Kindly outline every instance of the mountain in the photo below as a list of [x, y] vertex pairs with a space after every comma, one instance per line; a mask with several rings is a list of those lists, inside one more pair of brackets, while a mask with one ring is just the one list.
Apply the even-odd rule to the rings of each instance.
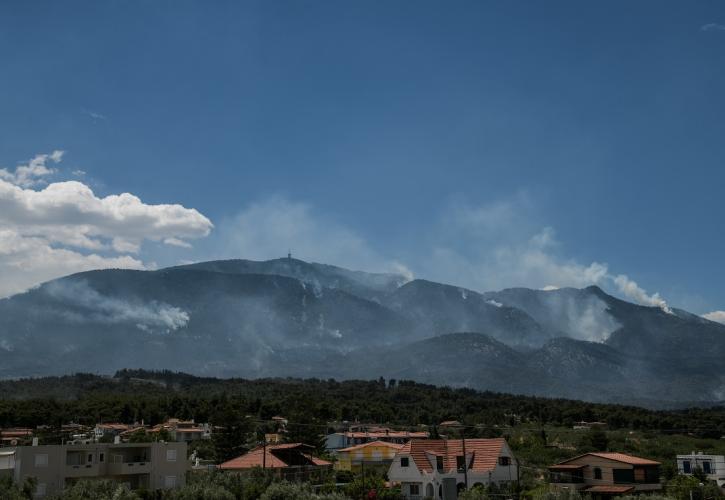
[[407, 281], [406, 277], [400, 275], [387, 273], [371, 273], [349, 270], [335, 266], [315, 263], [310, 263], [289, 257], [264, 261], [255, 261], [238, 259], [230, 260], [204, 262], [178, 266], [171, 269], [196, 270], [202, 270], [230, 274], [259, 274], [284, 276], [296, 279], [312, 286], [315, 291], [320, 292], [325, 288], [341, 290], [357, 296], [376, 301], [385, 295], [392, 292]]
[[425, 336], [438, 335], [451, 332], [484, 332], [501, 341], [513, 346], [538, 346], [552, 335], [525, 312], [514, 307], [505, 306], [476, 292], [458, 287], [417, 279], [400, 287], [386, 297], [383, 304], [396, 311], [413, 323], [421, 334]]
[[204, 262], [153, 271], [103, 270], [79, 273], [46, 283], [25, 293], [0, 300], [0, 378], [86, 372], [110, 373], [123, 368], [172, 369], [201, 375], [258, 377], [297, 376], [324, 378], [385, 378], [410, 379], [434, 384], [600, 401], [643, 402], [712, 401], [725, 399], [725, 370], [720, 362], [725, 354], [725, 327], [681, 310], [639, 306], [613, 297], [597, 287], [545, 291], [519, 288], [484, 293], [419, 279], [410, 281], [401, 275], [366, 273], [289, 258], [261, 262], [238, 260]]

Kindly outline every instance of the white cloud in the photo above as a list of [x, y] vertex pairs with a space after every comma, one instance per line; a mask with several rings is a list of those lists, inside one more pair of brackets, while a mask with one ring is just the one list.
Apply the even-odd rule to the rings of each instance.
[[38, 154], [26, 164], [18, 166], [13, 173], [6, 169], [0, 169], [0, 180], [22, 187], [31, 187], [45, 182], [44, 177], [48, 176], [56, 172], [56, 170], [47, 166], [47, 162], [59, 163], [62, 159], [65, 152], [61, 150], [56, 150], [49, 154]]
[[144, 269], [146, 265], [142, 261], [126, 255], [105, 257], [96, 253], [86, 254], [63, 248], [54, 247], [45, 238], [24, 236], [11, 229], [0, 228], [0, 273], [3, 277], [0, 281], [0, 297], [8, 296], [25, 290], [44, 281], [77, 272], [103, 268], [119, 268]]
[[702, 26], [700, 27], [701, 31], [725, 31], [725, 24], [713, 23], [709, 23]]
[[177, 205], [148, 205], [132, 194], [126, 193], [98, 198], [86, 184], [75, 181], [53, 183], [39, 191], [28, 189], [0, 180], [0, 226], [16, 226], [24, 234], [41, 233], [51, 241], [72, 246], [77, 245], [78, 237], [68, 238], [69, 234], [76, 233], [86, 241], [93, 241], [95, 245], [106, 239], [112, 239], [112, 248], [119, 252], [138, 252], [139, 246], [143, 240], [162, 241], [168, 238], [182, 239], [205, 237], [213, 226], [209, 220], [196, 210]]
[[161, 242], [179, 247], [188, 246], [188, 240], [207, 236], [213, 227], [212, 223], [198, 211], [175, 204], [148, 205], [130, 193], [98, 197], [87, 185], [76, 181], [56, 182], [37, 190], [32, 187], [43, 182], [43, 178], [54, 172], [45, 165], [50, 161], [57, 163], [63, 159], [63, 151], [55, 151], [50, 154], [38, 155], [26, 165], [21, 165], [13, 172], [0, 169], [0, 230], [4, 236], [0, 242], [0, 272], [4, 278], [0, 288], [0, 297], [21, 291], [34, 284], [73, 272], [97, 268], [121, 267], [138, 269], [151, 266], [128, 254], [138, 254], [144, 241]]
[[723, 311], [717, 310], [719, 311], [714, 311], [703, 315], [704, 318], [709, 320], [712, 321], [720, 323], [725, 324], [725, 311]]

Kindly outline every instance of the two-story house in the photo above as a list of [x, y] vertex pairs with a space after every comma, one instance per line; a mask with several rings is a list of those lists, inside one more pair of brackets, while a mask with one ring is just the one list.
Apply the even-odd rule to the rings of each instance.
[[337, 457], [334, 468], [338, 470], [345, 470], [358, 472], [364, 468], [379, 468], [383, 467], [387, 469], [397, 453], [405, 445], [379, 441], [375, 441], [337, 450], [335, 453]]
[[677, 466], [679, 474], [691, 475], [696, 469], [700, 469], [707, 477], [710, 481], [715, 481], [721, 488], [725, 487], [725, 456], [721, 455], [710, 455], [694, 451], [688, 455], [677, 455]]
[[466, 439], [438, 440], [416, 439], [411, 440], [398, 451], [388, 471], [389, 481], [400, 485], [403, 495], [410, 500], [418, 500], [428, 497], [438, 500], [455, 500], [459, 491], [479, 485], [484, 486], [494, 483], [498, 484], [516, 481], [518, 476], [518, 464], [510, 448], [504, 438], [494, 439]]
[[660, 475], [660, 462], [621, 453], [601, 452], [592, 452], [578, 456], [549, 467], [551, 487], [558, 490], [565, 489], [575, 490], [597, 497], [605, 497], [640, 492], [661, 490]]
[[186, 443], [162, 443], [133, 443], [111, 444], [96, 443], [79, 445], [56, 445], [26, 446], [2, 449], [4, 456], [3, 467], [8, 468], [4, 472], [12, 477], [15, 482], [20, 484], [28, 478], [35, 478], [37, 482], [35, 497], [43, 497], [57, 494], [78, 481], [90, 478], [111, 480], [128, 485], [129, 489], [144, 489], [148, 490], [165, 489], [183, 486], [189, 466]]

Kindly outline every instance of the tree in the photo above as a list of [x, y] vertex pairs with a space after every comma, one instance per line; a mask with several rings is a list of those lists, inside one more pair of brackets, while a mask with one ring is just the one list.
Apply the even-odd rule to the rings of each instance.
[[20, 486], [14, 485], [12, 477], [0, 477], [0, 500], [29, 500], [33, 499], [33, 492], [34, 494], [36, 484], [34, 479], [28, 479]]
[[125, 486], [109, 480], [80, 480], [72, 486], [64, 491], [59, 498], [61, 500], [142, 500], [139, 496], [132, 492]]
[[581, 437], [579, 444], [579, 451], [583, 453], [594, 451], [607, 451], [609, 440], [604, 430], [597, 427], [592, 427]]

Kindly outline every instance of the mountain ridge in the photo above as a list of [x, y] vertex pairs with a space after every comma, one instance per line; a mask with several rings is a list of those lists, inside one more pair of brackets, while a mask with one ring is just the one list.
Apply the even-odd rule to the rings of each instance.
[[482, 293], [461, 287], [389, 273], [370, 273], [287, 258], [264, 261], [234, 260], [204, 262], [149, 271], [101, 270], [78, 273], [54, 280], [0, 302], [0, 378], [63, 374], [80, 370], [105, 374], [122, 368], [173, 369], [208, 376], [302, 376], [344, 378], [368, 378], [380, 375], [438, 384], [602, 401], [633, 400], [692, 400], [705, 402], [725, 399], [725, 372], [716, 361], [725, 355], [725, 326], [675, 308], [670, 312], [622, 301], [595, 286], [544, 291], [518, 287]]

